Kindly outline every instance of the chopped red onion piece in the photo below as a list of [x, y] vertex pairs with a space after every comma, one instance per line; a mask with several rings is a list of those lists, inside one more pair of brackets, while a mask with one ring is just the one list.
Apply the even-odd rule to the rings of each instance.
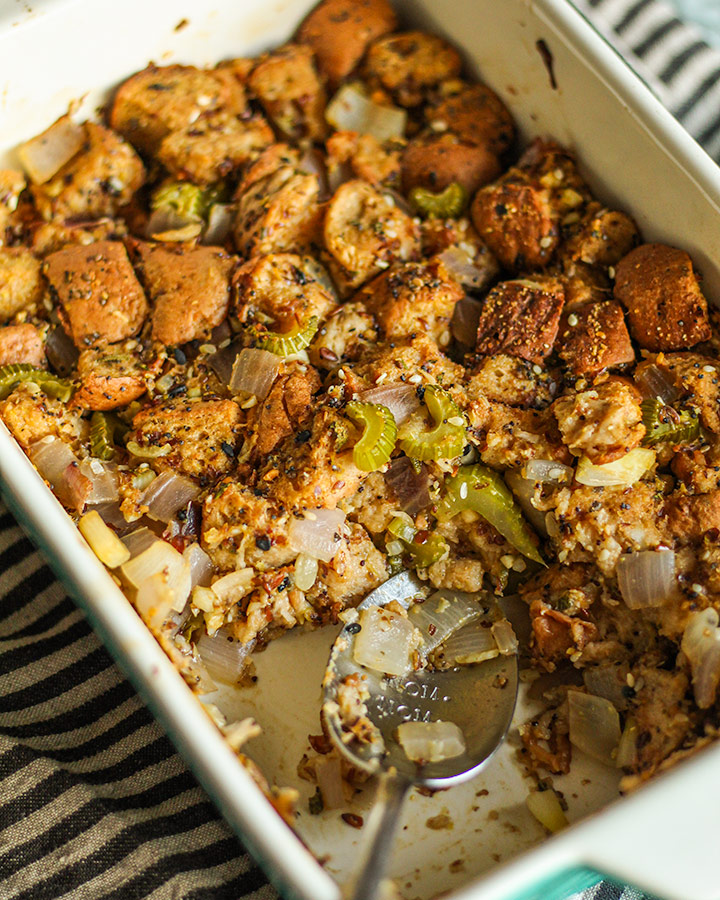
[[450, 325], [452, 334], [456, 341], [466, 347], [474, 348], [477, 341], [477, 331], [482, 304], [473, 298], [465, 297], [456, 303]]
[[167, 470], [153, 480], [142, 495], [141, 503], [148, 507], [148, 515], [153, 519], [164, 522], [168, 522], [178, 510], [184, 507], [199, 495], [201, 489], [189, 479]]
[[76, 369], [79, 353], [74, 343], [61, 326], [58, 325], [50, 329], [45, 344], [45, 353], [53, 371], [62, 377], [67, 377]]
[[620, 591], [627, 606], [632, 609], [660, 606], [673, 595], [676, 589], [675, 562], [675, 552], [669, 549], [647, 550], [623, 555], [618, 562], [616, 570]]
[[262, 400], [267, 396], [280, 368], [281, 360], [279, 356], [268, 351], [254, 348], [246, 348], [241, 351], [235, 360], [229, 385], [230, 390], [234, 393], [244, 393], [257, 396], [258, 400]]
[[235, 205], [217, 203], [212, 206], [209, 213], [207, 226], [203, 234], [201, 243], [207, 245], [218, 246], [224, 244], [231, 231], [233, 224], [236, 211]]
[[420, 406], [420, 401], [417, 395], [416, 386], [403, 383], [388, 383], [363, 391], [358, 395], [361, 401], [385, 406], [390, 410], [397, 425], [403, 424]]
[[308, 511], [303, 518], [293, 518], [288, 529], [288, 543], [291, 549], [329, 563], [335, 555], [339, 547], [346, 515], [340, 510], [317, 509], [312, 511]]
[[29, 455], [41, 475], [50, 485], [52, 489], [61, 501], [70, 504], [74, 502], [75, 496], [69, 487], [66, 477], [66, 473], [69, 467], [78, 464], [78, 460], [69, 445], [58, 437], [46, 437], [35, 443], [29, 449]]
[[413, 516], [430, 504], [429, 483], [429, 468], [422, 463], [419, 472], [415, 468], [410, 460], [405, 455], [391, 460], [385, 475], [385, 480], [398, 501], [400, 508], [405, 512]]
[[653, 399], [658, 398], [666, 405], [672, 404], [680, 395], [669, 370], [654, 363], [638, 366], [633, 378], [643, 394], [648, 398]]
[[215, 373], [222, 383], [227, 385], [230, 381], [234, 363], [242, 349], [242, 344], [238, 341], [234, 341], [225, 347], [210, 355], [205, 358], [205, 362]]
[[194, 543], [187, 546], [183, 552], [183, 557], [188, 563], [190, 568], [191, 584], [193, 588], [198, 585], [203, 586], [209, 586], [214, 572], [214, 568], [211, 560], [207, 553], [202, 549], [198, 543]]
[[451, 246], [440, 253], [439, 258], [443, 263], [451, 277], [466, 288], [480, 290], [485, 286], [488, 276], [487, 270], [477, 266], [474, 261], [473, 257], [457, 246]]

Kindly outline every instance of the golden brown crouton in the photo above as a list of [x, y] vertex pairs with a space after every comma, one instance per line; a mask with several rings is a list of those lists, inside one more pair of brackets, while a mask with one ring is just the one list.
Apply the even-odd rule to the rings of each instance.
[[680, 492], [676, 492], [666, 499], [665, 510], [670, 532], [675, 539], [685, 544], [702, 541], [709, 533], [720, 534], [720, 490], [715, 490], [706, 494], [688, 495]]
[[326, 141], [328, 174], [332, 184], [333, 172], [342, 171], [342, 166], [348, 166], [353, 175], [375, 185], [398, 186], [400, 182], [402, 142], [393, 140], [382, 143], [372, 135], [359, 133], [352, 131], [337, 131]]
[[653, 362], [668, 372], [681, 394], [692, 396], [693, 405], [699, 409], [702, 425], [716, 434], [720, 434], [720, 364], [716, 359], [696, 353], [674, 353], [658, 356]]
[[122, 243], [110, 241], [101, 241], [89, 246], [72, 246], [50, 254], [45, 261], [44, 270], [59, 305], [59, 314], [65, 328], [78, 348], [99, 347], [134, 336], [140, 330], [148, 312], [148, 304]]
[[612, 285], [606, 268], [593, 266], [580, 262], [565, 262], [563, 266], [562, 279], [565, 286], [565, 313], [577, 312], [580, 308], [592, 303], [599, 303], [612, 300]]
[[561, 248], [562, 260], [571, 260], [599, 266], [614, 266], [639, 242], [639, 234], [636, 224], [628, 214], [619, 211], [597, 208], [600, 204], [591, 204], [578, 232]]
[[564, 302], [564, 291], [562, 283], [554, 279], [541, 277], [533, 280], [528, 279], [504, 282], [492, 289], [488, 294], [481, 312], [478, 327], [476, 350], [481, 355], [493, 355], [500, 352], [525, 359], [534, 363], [539, 363], [552, 352]]
[[158, 471], [170, 470], [198, 478], [203, 483], [208, 484], [232, 468], [237, 444], [240, 410], [237, 404], [230, 400], [169, 400], [140, 411], [133, 420], [133, 430], [128, 436], [128, 440], [133, 440], [142, 448], [162, 448], [168, 451], [152, 459], [150, 464]]
[[611, 378], [594, 388], [558, 398], [552, 407], [565, 443], [575, 456], [585, 455], [595, 464], [604, 464], [622, 456], [639, 445], [645, 434], [640, 405], [641, 396], [634, 386], [619, 378]]
[[111, 130], [92, 122], [85, 122], [84, 127], [86, 134], [86, 142], [82, 149], [63, 166], [53, 178], [41, 185], [34, 185], [31, 189], [38, 211], [46, 221], [76, 217], [95, 218], [114, 215], [120, 207], [127, 204], [145, 181], [145, 171], [142, 163], [132, 147]]
[[324, 116], [326, 101], [325, 92], [314, 65], [312, 48], [303, 45], [287, 44], [261, 57], [249, 78], [249, 86], [258, 98], [268, 116], [283, 135], [290, 140], [305, 138], [312, 140], [321, 140], [328, 131]]
[[72, 444], [88, 437], [89, 424], [82, 419], [79, 411], [70, 409], [65, 403], [47, 396], [37, 385], [27, 382], [19, 384], [4, 402], [0, 403], [0, 416], [10, 431], [23, 448], [27, 449], [41, 439], [50, 436], [59, 437]]
[[411, 107], [421, 103], [429, 91], [442, 81], [457, 76], [461, 69], [461, 60], [457, 51], [443, 39], [437, 36], [418, 31], [412, 31], [388, 36], [375, 41], [369, 48], [365, 62], [365, 72], [370, 81], [390, 92], [401, 105]]
[[315, 53], [319, 70], [327, 78], [331, 85], [336, 85], [356, 68], [370, 43], [396, 28], [396, 18], [390, 3], [385, 0], [323, 0], [309, 14], [299, 28], [297, 38], [300, 42], [309, 44]]
[[236, 481], [227, 480], [222, 482], [206, 496], [203, 507], [202, 526], [202, 545], [212, 558], [214, 564], [222, 571], [232, 571], [251, 565], [259, 571], [266, 571], [286, 564], [297, 556], [297, 551], [288, 546], [287, 534], [289, 523], [287, 514], [258, 493]]
[[[374, 386], [399, 382], [411, 384], [438, 384], [453, 391], [456, 387], [459, 396], [463, 395], [462, 383], [465, 375], [464, 368], [447, 357], [429, 335], [422, 332], [411, 337], [380, 344], [376, 347], [368, 350], [357, 364], [344, 367], [350, 389], [358, 392]], [[422, 372], [421, 381], [408, 379]], [[453, 394], [457, 403], [462, 401]]]
[[[571, 461], [571, 456], [563, 444], [550, 409], [541, 410], [521, 409], [494, 402], [486, 403], [485, 413], [472, 423], [481, 434], [478, 445], [483, 462], [499, 470], [520, 467], [530, 459], [552, 460], [566, 464]], [[480, 409], [476, 403], [475, 410]]]
[[249, 191], [252, 186], [281, 169], [289, 167], [297, 172], [301, 170], [302, 153], [299, 149], [283, 142], [272, 144], [259, 153], [256, 159], [248, 165], [237, 187], [234, 200], [238, 200]]
[[496, 178], [501, 169], [497, 156], [483, 145], [463, 140], [452, 132], [447, 131], [442, 133], [423, 133], [409, 142], [402, 156], [402, 183], [405, 194], [418, 185], [439, 193], [452, 183], [460, 184], [468, 196], [474, 195], [478, 188]]
[[594, 561], [605, 577], [614, 577], [617, 562], [623, 552], [656, 549], [668, 540], [667, 520], [663, 516], [663, 499], [654, 482], [638, 481], [630, 487], [617, 486], [607, 487], [580, 486], [573, 489], [566, 488], [559, 492], [554, 515], [557, 526], [557, 536], [553, 538], [559, 552], [565, 551], [567, 561]]
[[449, 276], [443, 262], [436, 260], [424, 263], [406, 263], [397, 265], [378, 276], [360, 290], [356, 298], [364, 302], [367, 309], [374, 314], [381, 331], [386, 339], [403, 337], [418, 333], [427, 333], [437, 341], [448, 331], [450, 321], [455, 305], [465, 295], [462, 287]]
[[482, 394], [489, 400], [512, 406], [540, 409], [549, 405], [558, 389], [558, 382], [548, 370], [534, 371], [537, 367], [525, 360], [503, 354], [496, 354], [480, 361], [475, 368], [467, 386], [468, 396]]
[[544, 267], [549, 263], [559, 240], [559, 230], [556, 213], [551, 204], [550, 189], [523, 183], [507, 182], [488, 185], [480, 189], [473, 200], [471, 211], [473, 223], [479, 234], [506, 269], [514, 271]]
[[289, 331], [298, 325], [306, 324], [313, 315], [323, 320], [335, 306], [335, 300], [331, 292], [317, 280], [318, 266], [312, 258], [288, 253], [278, 253], [253, 258], [239, 268], [233, 278], [236, 313], [241, 322], [248, 323], [270, 320], [268, 328], [283, 332]]
[[238, 209], [233, 231], [236, 247], [243, 256], [248, 257], [273, 253], [297, 251], [306, 248], [317, 238], [321, 223], [321, 209], [318, 203], [319, 184], [316, 175], [300, 174], [290, 166], [282, 166], [271, 173], [259, 178], [242, 194], [242, 183], [238, 193]]
[[78, 222], [54, 220], [50, 222], [38, 222], [33, 229], [32, 236], [32, 248], [35, 253], [42, 257], [68, 246], [76, 244], [86, 246], [97, 241], [112, 240], [119, 240], [127, 235], [127, 227], [125, 221], [121, 219], [104, 218], [93, 221]]
[[22, 324], [0, 327], [0, 366], [12, 364], [29, 364], [36, 367], [47, 368], [47, 363], [44, 350], [44, 343], [42, 335], [36, 327], [28, 322]]
[[80, 384], [78, 391], [73, 396], [71, 405], [80, 409], [99, 410], [110, 410], [126, 406], [145, 392], [147, 387], [146, 380], [147, 368], [134, 354], [126, 352], [122, 347], [109, 346], [99, 350], [92, 349], [84, 350], [79, 356], [77, 368]]
[[293, 371], [276, 379], [267, 397], [250, 411], [248, 423], [249, 427], [243, 453], [250, 450], [250, 461], [255, 462], [263, 459], [276, 448], [283, 439], [306, 429], [312, 417], [312, 396], [321, 388], [321, 381], [315, 369], [307, 366], [307, 372]]
[[706, 300], [702, 293], [690, 256], [682, 250], [659, 244], [644, 244], [627, 254], [618, 264], [616, 270], [615, 297], [627, 308], [631, 334], [645, 350], [677, 350], [687, 348], [710, 338], [711, 334]]
[[172, 131], [185, 129], [203, 116], [224, 108], [237, 114], [244, 111], [236, 107], [241, 99], [236, 88], [231, 86], [223, 77], [216, 77], [213, 73], [190, 66], [173, 65], [164, 67], [150, 66], [123, 82], [115, 94], [109, 118], [111, 127], [118, 131], [136, 147], [149, 154], [155, 153], [164, 137]]
[[0, 169], [0, 248], [6, 241], [6, 231], [12, 226], [13, 215], [17, 208], [20, 195], [26, 186], [25, 176], [22, 171]]
[[345, 448], [350, 422], [333, 409], [321, 408], [312, 420], [311, 433], [307, 440], [297, 441], [292, 436], [282, 443], [276, 455], [271, 456], [259, 472], [257, 486], [265, 491], [270, 499], [289, 509], [335, 508], [340, 501], [354, 494], [367, 474], [354, 466], [352, 448]]
[[419, 250], [419, 232], [411, 217], [398, 208], [391, 199], [364, 181], [355, 180], [342, 184], [328, 204], [324, 226], [325, 245], [329, 254], [330, 272], [344, 297], [397, 260], [404, 261], [415, 258]]
[[141, 262], [141, 272], [148, 296], [153, 304], [151, 313], [153, 338], [168, 346], [175, 346], [208, 336], [211, 330], [222, 322], [228, 313], [230, 276], [235, 264], [234, 258], [218, 248], [157, 245], [137, 241], [134, 245]]
[[354, 359], [371, 345], [376, 343], [378, 335], [373, 316], [367, 311], [363, 303], [356, 301], [350, 301], [345, 303], [322, 324], [308, 349], [308, 354], [313, 365], [319, 368], [332, 369], [342, 363]]
[[31, 252], [21, 247], [0, 249], [0, 322], [5, 322], [21, 311], [33, 311], [43, 294], [43, 280], [41, 276], [41, 263]]
[[345, 539], [340, 543], [338, 551], [330, 563], [321, 563], [316, 583], [308, 594], [308, 598], [313, 605], [324, 607], [330, 606], [337, 612], [348, 606], [354, 606], [371, 591], [388, 579], [389, 572], [384, 554], [375, 547], [366, 530], [358, 523], [347, 523]]
[[578, 376], [584, 375], [592, 377], [605, 369], [629, 364], [635, 362], [635, 354], [625, 322], [622, 308], [617, 302], [610, 301], [590, 304], [579, 308], [563, 317], [557, 340], [558, 355], [566, 364], [571, 374]]
[[498, 157], [502, 157], [512, 146], [515, 135], [515, 127], [511, 113], [502, 101], [487, 85], [482, 84], [466, 85], [437, 104], [426, 109], [426, 117], [433, 131], [450, 131], [457, 135], [463, 142], [482, 145]]
[[209, 184], [219, 181], [246, 164], [274, 141], [274, 135], [271, 128], [262, 116], [256, 115], [246, 120], [241, 120], [223, 110], [210, 116], [204, 117], [183, 129], [174, 130], [162, 140], [157, 157], [171, 173], [190, 180], [197, 184]]

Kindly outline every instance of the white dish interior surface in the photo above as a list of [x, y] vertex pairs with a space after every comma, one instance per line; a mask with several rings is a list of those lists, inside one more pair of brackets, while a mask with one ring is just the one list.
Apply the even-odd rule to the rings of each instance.
[[[600, 198], [634, 214], [644, 236], [686, 248], [703, 274], [708, 299], [720, 301], [720, 172], [571, 8], [560, 0], [408, 0], [400, 4], [405, 22], [445, 34], [465, 51], [469, 65], [506, 100], [525, 136], [550, 135], [578, 151], [585, 175]], [[209, 698], [233, 719], [253, 714], [265, 731], [246, 748], [272, 782], [299, 787], [302, 796], [297, 831], [316, 856], [327, 860], [323, 870], [261, 796], [163, 654], [3, 426], [0, 430], [0, 476], [9, 499], [66, 577], [91, 618], [233, 824], [281, 885], [307, 900], [337, 897], [337, 887], [329, 877], [345, 880], [363, 834], [340, 820], [343, 810], [367, 816], [373, 789], [366, 789], [351, 807], [310, 816], [306, 800], [315, 787], [299, 779], [295, 771], [310, 733], [317, 733], [321, 678], [335, 630], [286, 635], [255, 658], [259, 680], [253, 688], [224, 688]], [[720, 835], [720, 824], [705, 786], [711, 766], [720, 763], [720, 746], [710, 750], [601, 814], [588, 817], [617, 796], [618, 773], [576, 753], [571, 775], [554, 781], [568, 801], [570, 822], [586, 821], [549, 841], [524, 805], [530, 783], [522, 777], [511, 738], [474, 782], [428, 798], [414, 793], [407, 804], [391, 870], [406, 898], [429, 898], [444, 890], [457, 898], [549, 898], [537, 882], [571, 866], [588, 865], [636, 883], [670, 900], [717, 898], [712, 837]], [[17, 165], [12, 148], [43, 129], [80, 97], [84, 99], [78, 117], [93, 116], [117, 83], [149, 62], [211, 64], [222, 58], [253, 55], [286, 39], [314, 0], [153, 0], [126, 0], [121, 9], [109, 0], [45, 0], [29, 10], [9, 0], [0, 1], [0, 124], [2, 165]], [[554, 88], [535, 42], [544, 40], [553, 58]], [[515, 721], [526, 719], [529, 707], [521, 702]], [[541, 843], [510, 866], [496, 867]]]

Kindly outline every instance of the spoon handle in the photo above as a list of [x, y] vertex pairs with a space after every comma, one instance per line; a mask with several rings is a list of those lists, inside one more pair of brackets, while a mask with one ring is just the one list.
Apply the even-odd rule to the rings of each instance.
[[357, 870], [343, 891], [343, 900], [379, 900], [382, 881], [392, 847], [393, 836], [404, 801], [411, 784], [408, 779], [394, 772], [385, 771], [380, 777], [375, 802], [368, 820], [366, 842]]

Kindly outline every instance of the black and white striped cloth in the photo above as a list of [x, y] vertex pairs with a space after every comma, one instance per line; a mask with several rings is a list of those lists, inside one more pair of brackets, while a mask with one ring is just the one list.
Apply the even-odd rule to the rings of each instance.
[[[0, 900], [241, 900], [273, 900], [278, 895], [222, 819], [62, 588], [40, 556], [0, 503]], [[707, 45], [698, 30], [680, 21], [673, 7], [663, 0], [574, 0], [577, 7], [602, 32], [713, 157], [720, 160], [720, 51]], [[583, 893], [582, 900], [643, 900], [638, 891], [604, 883]]]

